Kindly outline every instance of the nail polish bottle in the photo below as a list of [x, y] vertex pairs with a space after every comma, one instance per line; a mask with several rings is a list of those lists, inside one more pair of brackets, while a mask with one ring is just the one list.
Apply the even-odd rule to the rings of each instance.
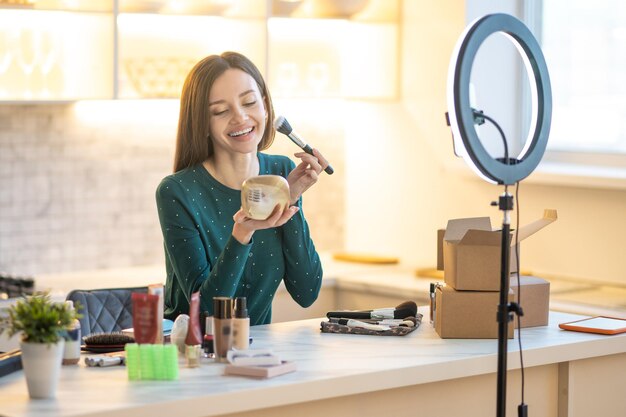
[[203, 338], [203, 343], [204, 357], [209, 358], [215, 358], [213, 340], [214, 342], [213, 325], [213, 316], [206, 316], [205, 321], [205, 334]]

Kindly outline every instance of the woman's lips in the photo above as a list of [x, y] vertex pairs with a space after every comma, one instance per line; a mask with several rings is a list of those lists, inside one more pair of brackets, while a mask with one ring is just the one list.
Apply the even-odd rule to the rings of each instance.
[[242, 129], [241, 129], [234, 132], [228, 133], [228, 136], [235, 139], [246, 137], [248, 135], [254, 130], [254, 127], [250, 127]]

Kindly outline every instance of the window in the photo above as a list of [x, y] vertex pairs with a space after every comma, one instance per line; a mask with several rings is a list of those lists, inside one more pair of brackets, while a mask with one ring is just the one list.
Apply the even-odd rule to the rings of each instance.
[[541, 21], [541, 43], [550, 70], [554, 99], [552, 133], [548, 147], [555, 150], [626, 153], [626, 3], [622, 0], [603, 0], [595, 3], [584, 0], [549, 0], [543, 2]]

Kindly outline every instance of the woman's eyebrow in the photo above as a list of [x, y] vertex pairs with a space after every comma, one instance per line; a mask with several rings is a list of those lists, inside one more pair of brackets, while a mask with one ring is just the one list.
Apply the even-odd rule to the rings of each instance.
[[[256, 92], [252, 89], [250, 89], [245, 91], [240, 94], [239, 95], [240, 98], [245, 96], [251, 93], [252, 93]], [[212, 102], [210, 102], [209, 105], [210, 106], [217, 104], [223, 103], [226, 101], [222, 99]]]

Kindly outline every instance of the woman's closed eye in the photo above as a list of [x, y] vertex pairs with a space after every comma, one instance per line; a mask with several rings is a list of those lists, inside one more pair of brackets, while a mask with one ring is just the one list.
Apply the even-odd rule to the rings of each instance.
[[[211, 115], [215, 116], [219, 116], [227, 114], [230, 110], [229, 108], [217, 108], [213, 110], [212, 111]], [[251, 107], [255, 107], [258, 103], [258, 102], [259, 101], [256, 100], [243, 103], [242, 106], [247, 108]]]

